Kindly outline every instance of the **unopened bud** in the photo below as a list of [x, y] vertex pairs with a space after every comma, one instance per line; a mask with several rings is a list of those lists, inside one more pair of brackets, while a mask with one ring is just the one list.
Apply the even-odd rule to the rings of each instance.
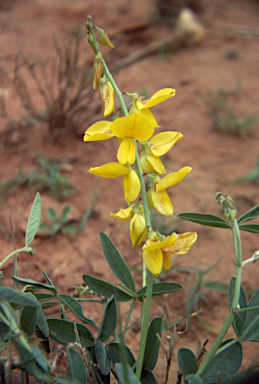
[[114, 89], [108, 79], [104, 76], [99, 80], [99, 88], [102, 104], [103, 116], [105, 117], [109, 115], [113, 112], [115, 112], [114, 101]]
[[102, 75], [103, 67], [102, 55], [99, 51], [95, 57], [93, 67], [93, 88], [94, 90], [97, 89], [99, 81]]
[[110, 42], [109, 38], [104, 30], [98, 27], [94, 27], [97, 29], [99, 41], [103, 44], [109, 47], [114, 48], [114, 45]]
[[88, 42], [92, 48], [95, 54], [97, 54], [97, 52], [94, 42], [93, 38], [91, 34], [92, 33], [89, 33], [88, 38]]
[[252, 257], [253, 259], [253, 263], [255, 263], [259, 258], [259, 250], [255, 252], [254, 253]]

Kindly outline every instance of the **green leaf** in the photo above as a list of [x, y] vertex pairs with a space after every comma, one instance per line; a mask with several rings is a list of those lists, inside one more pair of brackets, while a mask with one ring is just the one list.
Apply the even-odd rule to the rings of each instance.
[[36, 315], [36, 324], [40, 330], [43, 334], [45, 338], [48, 338], [49, 336], [49, 330], [47, 320], [44, 312], [42, 308], [37, 308]]
[[192, 351], [186, 348], [182, 348], [177, 351], [177, 355], [178, 365], [181, 372], [184, 377], [184, 378], [188, 375], [196, 373], [198, 368], [196, 358]]
[[[124, 345], [119, 343], [113, 342], [112, 342], [107, 345], [107, 347], [109, 356], [113, 364], [118, 363], [123, 363], [123, 356], [125, 356], [126, 362], [128, 364], [132, 367], [135, 363], [135, 359], [132, 353], [128, 347], [124, 344]], [[122, 349], [122, 348], [124, 348], [124, 354]]]
[[47, 210], [47, 216], [49, 220], [54, 221], [56, 220], [56, 215], [55, 210], [51, 207], [50, 206]]
[[148, 330], [146, 342], [143, 363], [143, 369], [146, 369], [152, 371], [155, 367], [157, 360], [159, 351], [160, 343], [159, 338], [158, 340], [157, 334], [161, 337], [163, 321], [163, 319], [159, 317], [158, 318], [154, 318], [150, 324]]
[[89, 275], [83, 275], [83, 280], [85, 281], [86, 285], [90, 287], [91, 291], [92, 290], [99, 295], [109, 298], [114, 295], [115, 296], [117, 301], [128, 301], [132, 299], [132, 296], [131, 296], [127, 293], [113, 285], [106, 282], [102, 280]]
[[66, 306], [83, 322], [89, 324], [94, 325], [93, 321], [85, 317], [83, 313], [83, 309], [80, 303], [74, 298], [68, 295], [64, 294], [60, 294], [56, 297]]
[[52, 291], [55, 296], [57, 295], [57, 291], [55, 287], [45, 284], [37, 282], [33, 280], [20, 278], [15, 276], [12, 276], [13, 281], [18, 284], [22, 286], [31, 285], [36, 289], [44, 289]]
[[185, 381], [191, 384], [203, 384], [203, 380], [199, 377], [195, 375], [191, 374], [192, 375], [188, 375], [185, 377]]
[[61, 230], [62, 234], [72, 233], [76, 231], [76, 227], [75, 224], [71, 223], [69, 223], [65, 225]]
[[7, 300], [10, 302], [19, 303], [20, 307], [30, 306], [31, 307], [36, 307], [34, 308], [40, 307], [40, 304], [33, 295], [29, 295], [25, 293], [8, 287], [0, 286], [0, 296], [1, 300]]
[[244, 224], [239, 227], [240, 229], [241, 230], [253, 233], [259, 233], [259, 224]]
[[111, 269], [117, 278], [121, 281], [124, 286], [128, 288], [135, 293], [135, 284], [130, 271], [127, 265], [120, 254], [117, 248], [106, 234], [101, 232], [99, 235], [102, 248], [105, 257]]
[[217, 383], [219, 374], [221, 375], [221, 379], [223, 379], [229, 375], [232, 375], [237, 372], [241, 365], [242, 359], [242, 347], [238, 340], [235, 344], [231, 344], [228, 348], [225, 344], [222, 351], [222, 352], [217, 353], [203, 375], [202, 376], [203, 381], [204, 379], [204, 384]]
[[43, 371], [47, 373], [50, 373], [50, 367], [48, 361], [45, 357], [41, 350], [40, 350], [36, 344], [34, 344], [32, 348], [32, 352], [36, 362]]
[[[175, 291], [181, 289], [182, 287], [180, 284], [167, 282], [163, 282], [161, 283], [154, 283], [152, 286], [152, 296], [156, 296], [161, 295]], [[137, 294], [139, 299], [142, 299], [146, 294], [146, 286], [142, 288], [137, 292]]]
[[248, 211], [244, 214], [237, 220], [238, 224], [239, 224], [246, 221], [252, 220], [258, 217], [259, 217], [259, 205], [256, 206], [252, 208], [252, 209]]
[[182, 213], [177, 216], [183, 219], [197, 223], [206, 226], [218, 227], [223, 228], [231, 228], [230, 224], [226, 221], [216, 216], [212, 215], [195, 213]]
[[[243, 326], [246, 318], [246, 313], [240, 313], [235, 316], [235, 317], [232, 323], [233, 328], [237, 336], [240, 336], [242, 331]], [[233, 276], [230, 281], [229, 290], [229, 295], [228, 299], [229, 309], [230, 313], [232, 310], [232, 304], [234, 296], [235, 282], [236, 280]], [[243, 289], [241, 285], [240, 288], [240, 298], [239, 302], [240, 308], [246, 308], [247, 306], [246, 298]]]
[[259, 316], [258, 314], [251, 323], [247, 326], [242, 335], [240, 339], [241, 341], [245, 341], [249, 340], [254, 341], [259, 341]]
[[[141, 384], [141, 383], [138, 379], [133, 372], [131, 368], [128, 364], [124, 365], [123, 363], [116, 363], [115, 366], [117, 375], [119, 380], [119, 384]], [[126, 369], [126, 374], [127, 376], [125, 378], [125, 374], [124, 369]]]
[[[43, 303], [49, 300], [54, 299], [55, 299], [55, 295], [54, 297], [52, 294], [40, 292], [35, 292], [34, 295], [37, 299], [37, 300], [41, 302], [42, 306], [43, 304]], [[58, 302], [54, 302], [58, 305], [60, 303]]]
[[53, 283], [46, 273], [43, 271], [41, 271], [45, 279], [48, 283], [49, 285], [55, 288], [54, 284]]
[[117, 316], [116, 301], [114, 295], [107, 303], [105, 307], [102, 319], [97, 338], [97, 340], [104, 341], [108, 339], [112, 334], [114, 331], [116, 327], [117, 320]]
[[34, 332], [36, 324], [36, 314], [37, 308], [33, 307], [29, 307], [28, 306], [24, 307], [21, 313], [21, 315], [20, 322], [22, 330], [28, 335], [26, 336], [32, 336], [32, 335]]
[[49, 338], [45, 336], [42, 332], [38, 327], [36, 324], [35, 333], [35, 334], [40, 343], [42, 348], [46, 353], [50, 353], [50, 347]]
[[[246, 313], [246, 317], [245, 322], [243, 326], [242, 332], [242, 336], [241, 338], [243, 342], [243, 338], [246, 340], [259, 341], [259, 327], [258, 327], [256, 332], [256, 329], [255, 324], [257, 323], [257, 319], [259, 315], [259, 307], [258, 310], [250, 311]], [[254, 294], [248, 303], [247, 308], [255, 307], [259, 306], [259, 288]], [[246, 338], [251, 336], [252, 334], [253, 338], [252, 339]], [[256, 334], [258, 335], [254, 335], [254, 327], [255, 329], [255, 334], [258, 333]]]
[[33, 203], [27, 225], [25, 236], [25, 240], [26, 248], [30, 246], [35, 236], [39, 226], [41, 218], [41, 198], [39, 193], [37, 192], [36, 196]]
[[86, 384], [87, 382], [87, 376], [86, 369], [85, 365], [81, 356], [77, 351], [72, 348], [68, 348], [67, 351], [67, 358], [69, 375], [76, 381], [77, 381], [82, 384]]
[[[49, 328], [49, 329], [52, 334], [50, 337], [55, 336], [59, 339], [63, 340], [66, 344], [71, 343], [76, 341], [76, 337], [74, 327], [74, 323], [66, 320], [58, 319], [49, 319], [47, 320]], [[94, 339], [91, 333], [84, 325], [76, 323], [76, 325], [81, 343], [84, 348], [88, 348], [94, 344]]]
[[107, 375], [110, 373], [111, 369], [111, 361], [108, 355], [105, 347], [101, 341], [97, 340], [94, 348], [95, 352], [95, 356], [100, 369], [102, 375]]
[[141, 380], [140, 378], [141, 384], [158, 384], [158, 382], [154, 375], [152, 371], [148, 370], [143, 370], [141, 373]]
[[229, 291], [229, 286], [227, 284], [221, 283], [217, 281], [204, 281], [202, 284], [203, 287], [219, 291], [219, 292], [228, 293]]
[[66, 205], [63, 209], [61, 217], [61, 218], [64, 223], [67, 219], [67, 216], [71, 210], [71, 206], [70, 205]]

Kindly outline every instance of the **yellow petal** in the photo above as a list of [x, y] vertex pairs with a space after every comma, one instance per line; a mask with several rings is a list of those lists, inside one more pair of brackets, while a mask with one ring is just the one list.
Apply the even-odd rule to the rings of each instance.
[[158, 134], [153, 137], [150, 141], [152, 145], [150, 149], [153, 154], [154, 155], [158, 157], [162, 156], [163, 155], [168, 152], [177, 141], [183, 136], [180, 132], [166, 131]]
[[129, 168], [122, 164], [115, 162], [111, 162], [113, 163], [108, 163], [98, 167], [91, 168], [87, 171], [93, 174], [101, 177], [112, 178], [119, 176], [123, 176], [129, 174], [130, 171]]
[[170, 254], [167, 252], [163, 252], [163, 264], [162, 268], [165, 270], [167, 270], [171, 268], [172, 264], [171, 257], [170, 259]]
[[131, 137], [135, 138], [140, 141], [146, 141], [152, 136], [154, 131], [154, 127], [151, 121], [147, 118], [138, 113], [134, 113], [127, 116], [114, 120], [111, 124], [110, 128], [113, 134], [118, 137]]
[[99, 121], [88, 128], [85, 132], [84, 137], [84, 141], [93, 141], [106, 140], [114, 136], [110, 130], [110, 128], [111, 122], [105, 121]]
[[161, 249], [157, 249], [159, 250], [151, 251], [147, 251], [143, 250], [143, 261], [147, 268], [152, 274], [157, 276], [158, 275], [160, 274], [162, 270], [163, 260], [163, 253]]
[[175, 95], [175, 90], [170, 88], [166, 88], [156, 92], [150, 99], [144, 100], [140, 100], [139, 98], [136, 103], [138, 108], [141, 110], [144, 108], [149, 108], [158, 104], [171, 97]]
[[149, 204], [153, 207], [160, 213], [163, 215], [168, 216], [172, 216], [173, 214], [173, 207], [171, 203], [170, 199], [166, 191], [154, 191], [152, 187], [150, 192], [151, 196], [151, 200], [153, 204], [154, 205]]
[[141, 215], [143, 214], [135, 213], [130, 223], [130, 235], [132, 243], [133, 248], [134, 248], [144, 240], [147, 235], [146, 225], [145, 218]]
[[132, 201], [136, 200], [139, 195], [141, 187], [140, 181], [136, 173], [133, 169], [130, 169], [130, 172], [124, 176], [123, 177], [123, 187], [126, 201], [129, 203], [134, 202]]
[[118, 161], [122, 164], [128, 164], [130, 165], [134, 163], [135, 162], [136, 154], [136, 150], [134, 142], [132, 138], [130, 137], [126, 137], [122, 142], [119, 147], [117, 155]]
[[148, 153], [143, 154], [140, 158], [141, 167], [143, 172], [148, 173], [153, 173], [161, 175], [161, 174], [165, 174], [166, 172], [165, 168], [160, 158], [155, 156], [150, 153], [146, 152]]
[[132, 209], [133, 205], [132, 205], [125, 209], [120, 209], [120, 211], [115, 214], [111, 213], [109, 214], [112, 216], [118, 219], [119, 220], [124, 221], [128, 220], [132, 218], [134, 214], [132, 211]]
[[168, 188], [178, 183], [188, 175], [188, 174], [192, 169], [192, 168], [187, 166], [182, 168], [177, 172], [172, 173], [164, 177], [163, 179], [156, 183], [156, 189], [158, 192], [163, 191]]
[[[150, 122], [153, 126], [154, 128], [158, 128], [159, 126], [152, 112], [148, 109], [144, 109], [140, 110], [136, 108], [135, 107], [134, 112], [135, 112], [150, 120]], [[131, 113], [133, 113], [132, 111]]]
[[167, 252], [175, 254], [186, 254], [189, 250], [191, 246], [197, 239], [197, 234], [196, 232], [192, 233], [193, 232], [188, 232], [186, 233], [185, 233], [177, 235], [177, 237], [176, 241], [173, 245], [169, 246], [163, 248], [164, 251]]
[[163, 247], [168, 247], [172, 245], [176, 242], [177, 238], [177, 235], [173, 233], [172, 235], [166, 237], [166, 239], [161, 241], [157, 241], [149, 239], [148, 238], [142, 249], [145, 250], [149, 251], [153, 251], [159, 249], [165, 248]]

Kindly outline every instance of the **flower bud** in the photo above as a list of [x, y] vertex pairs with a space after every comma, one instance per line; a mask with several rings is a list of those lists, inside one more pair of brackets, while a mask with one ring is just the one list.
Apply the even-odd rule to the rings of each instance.
[[94, 27], [97, 29], [99, 41], [103, 44], [109, 47], [114, 48], [113, 44], [110, 42], [109, 38], [103, 29], [102, 29], [98, 27]]
[[97, 54], [97, 51], [95, 47], [93, 38], [91, 34], [92, 33], [89, 33], [88, 38], [88, 42], [92, 48], [95, 54]]
[[102, 55], [99, 51], [95, 57], [93, 67], [93, 88], [94, 90], [97, 89], [99, 81], [102, 75], [103, 67]]
[[100, 95], [102, 103], [103, 116], [105, 117], [109, 115], [113, 112], [115, 112], [114, 101], [114, 89], [108, 79], [104, 76], [99, 80], [99, 87]]
[[144, 240], [147, 234], [146, 225], [144, 216], [140, 213], [136, 212], [130, 222], [130, 235], [133, 248], [134, 248]]

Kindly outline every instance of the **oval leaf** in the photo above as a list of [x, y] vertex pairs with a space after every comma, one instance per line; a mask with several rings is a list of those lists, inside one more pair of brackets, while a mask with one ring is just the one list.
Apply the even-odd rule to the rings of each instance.
[[[164, 282], [162, 283], [154, 283], [152, 286], [152, 296], [156, 296], [161, 295], [175, 291], [180, 289], [183, 287], [179, 284], [175, 283]], [[137, 293], [139, 299], [142, 299], [146, 294], [146, 287], [142, 287]]]
[[[131, 366], [133, 366], [135, 364], [135, 360], [133, 355], [129, 348], [125, 345], [118, 343], [112, 342], [107, 345], [108, 351], [109, 356], [113, 364], [118, 363], [122, 363], [123, 361], [123, 356], [125, 356], [126, 362], [128, 364]], [[124, 352], [123, 354], [122, 348], [124, 348]]]
[[135, 293], [135, 284], [129, 269], [116, 247], [110, 239], [105, 233], [99, 233], [102, 249], [105, 257], [111, 269], [117, 278], [121, 281], [124, 286], [128, 288]]
[[149, 326], [147, 336], [145, 350], [143, 364], [143, 369], [146, 369], [152, 371], [155, 367], [157, 361], [159, 350], [160, 345], [160, 341], [157, 336], [157, 334], [161, 337], [163, 321], [163, 319], [159, 317], [153, 319]]
[[95, 354], [96, 359], [100, 369], [102, 375], [107, 375], [110, 373], [111, 369], [111, 361], [103, 344], [101, 341], [97, 340], [97, 341], [94, 348]]
[[1, 300], [7, 300], [10, 302], [18, 303], [20, 307], [30, 306], [31, 307], [36, 307], [34, 308], [40, 307], [40, 303], [37, 300], [33, 295], [29, 295], [25, 293], [8, 287], [0, 286], [0, 296]]
[[37, 193], [32, 206], [28, 221], [25, 236], [25, 240], [26, 248], [30, 246], [35, 236], [39, 226], [41, 218], [41, 198], [39, 192], [37, 192]]
[[94, 325], [93, 321], [85, 317], [83, 313], [83, 309], [80, 303], [74, 298], [68, 295], [64, 294], [61, 294], [56, 297], [73, 312], [82, 322], [89, 324]]
[[184, 377], [184, 378], [188, 375], [196, 373], [198, 368], [196, 358], [192, 351], [186, 348], [182, 348], [177, 351], [177, 355], [178, 365], [181, 372]]
[[108, 283], [102, 280], [89, 275], [83, 275], [83, 279], [85, 282], [90, 288], [92, 290], [99, 295], [109, 298], [114, 295], [115, 296], [117, 301], [128, 301], [132, 299], [132, 296], [120, 289], [111, 284]]
[[27, 306], [25, 307], [24, 307], [21, 313], [20, 322], [22, 330], [28, 335], [26, 336], [32, 336], [32, 335], [34, 332], [36, 324], [36, 314], [37, 308], [33, 307], [29, 307]]
[[154, 375], [152, 371], [148, 370], [142, 370], [141, 375], [141, 380], [140, 378], [141, 384], [158, 384], [158, 382]]
[[259, 205], [256, 206], [252, 208], [252, 209], [248, 211], [244, 214], [237, 220], [238, 224], [239, 224], [246, 221], [252, 220], [258, 217], [259, 217]]
[[182, 213], [177, 216], [179, 217], [186, 220], [200, 224], [206, 226], [218, 227], [223, 228], [231, 228], [230, 224], [224, 220], [216, 216], [212, 215], [205, 214], [191, 213]]
[[253, 233], [259, 233], [259, 224], [244, 224], [239, 227], [240, 229], [241, 230]]
[[104, 341], [108, 339], [112, 334], [114, 331], [116, 327], [117, 320], [117, 316], [116, 301], [114, 295], [108, 302], [105, 307], [100, 327], [97, 338], [97, 340]]
[[242, 347], [238, 340], [235, 344], [231, 344], [228, 348], [225, 344], [223, 351], [216, 354], [212, 361], [202, 376], [204, 383], [213, 383], [218, 381], [218, 375], [220, 374], [222, 379], [237, 372], [240, 367], [242, 360]]
[[18, 284], [24, 286], [28, 285], [32, 285], [35, 289], [44, 289], [52, 291], [56, 296], [57, 292], [57, 291], [55, 287], [45, 284], [37, 282], [33, 280], [20, 278], [15, 276], [12, 276], [13, 281]]
[[[127, 383], [132, 384], [141, 384], [141, 383], [138, 379], [133, 372], [131, 368], [128, 364], [124, 365], [123, 363], [116, 363], [115, 365], [116, 371], [119, 381], [119, 383], [123, 384]], [[126, 372], [127, 377], [125, 377], [125, 370]]]
[[68, 348], [67, 351], [67, 357], [69, 376], [70, 376], [77, 382], [83, 384], [87, 383], [87, 379], [86, 368], [84, 362], [81, 356], [77, 351], [72, 348]]
[[[76, 339], [74, 327], [74, 323], [71, 322], [66, 320], [58, 319], [49, 319], [47, 320], [49, 328], [49, 329], [52, 334], [51, 337], [55, 335], [57, 340], [59, 343], [59, 339], [63, 340], [66, 343], [72, 343], [76, 341]], [[82, 346], [86, 348], [91, 347], [94, 343], [94, 339], [91, 333], [84, 325], [80, 324], [77, 323], [76, 325]]]
[[[242, 333], [242, 337], [247, 338], [250, 333], [251, 333], [251, 329], [252, 329], [254, 325], [253, 323], [259, 315], [259, 288], [254, 294], [248, 303], [247, 308], [256, 307], [258, 307], [258, 310], [249, 311], [246, 313], [246, 317], [245, 322], [243, 326]], [[255, 339], [248, 339], [250, 340], [259, 341], [259, 327], [258, 329], [257, 336], [255, 336]]]

